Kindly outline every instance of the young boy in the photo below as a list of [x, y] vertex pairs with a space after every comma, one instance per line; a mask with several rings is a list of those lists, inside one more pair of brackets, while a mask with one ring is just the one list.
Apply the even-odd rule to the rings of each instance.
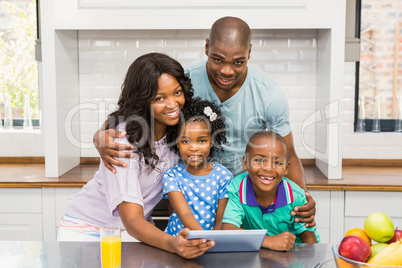
[[263, 242], [262, 247], [280, 251], [288, 251], [293, 247], [294, 243], [317, 243], [317, 237], [315, 231], [315, 227], [311, 228], [306, 228], [304, 223], [295, 222], [293, 217], [290, 213], [296, 206], [305, 205], [306, 201], [305, 191], [296, 184], [284, 177], [287, 173], [289, 168], [289, 153], [287, 144], [284, 138], [275, 132], [269, 131], [261, 131], [254, 134], [248, 142], [242, 164], [244, 170], [249, 172], [239, 175], [233, 179], [228, 188], [229, 196], [229, 200], [223, 216], [222, 229], [227, 229], [234, 230], [242, 228], [247, 229], [267, 229], [267, 235]]

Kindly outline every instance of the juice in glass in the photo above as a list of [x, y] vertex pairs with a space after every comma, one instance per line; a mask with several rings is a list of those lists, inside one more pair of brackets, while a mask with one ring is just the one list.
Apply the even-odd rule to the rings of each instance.
[[101, 250], [102, 264], [102, 268], [117, 268], [121, 267], [121, 242], [120, 231], [119, 227], [116, 231], [116, 227], [101, 227]]

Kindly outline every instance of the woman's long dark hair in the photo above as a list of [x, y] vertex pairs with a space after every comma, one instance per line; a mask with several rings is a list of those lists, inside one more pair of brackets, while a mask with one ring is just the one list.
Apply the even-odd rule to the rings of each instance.
[[150, 53], [139, 57], [132, 63], [127, 72], [122, 88], [121, 94], [118, 101], [118, 106], [117, 110], [109, 115], [109, 128], [115, 128], [120, 122], [127, 122], [126, 129], [129, 142], [134, 145], [140, 158], [144, 158], [145, 163], [154, 169], [159, 160], [153, 145], [154, 141], [152, 140], [153, 132], [151, 128], [152, 124], [152, 118], [150, 110], [150, 103], [156, 98], [158, 87], [158, 78], [163, 74], [168, 74], [176, 78], [182, 88], [184, 95], [186, 104], [191, 102], [193, 91], [190, 78], [185, 74], [182, 66], [177, 61], [166, 55], [158, 53]]

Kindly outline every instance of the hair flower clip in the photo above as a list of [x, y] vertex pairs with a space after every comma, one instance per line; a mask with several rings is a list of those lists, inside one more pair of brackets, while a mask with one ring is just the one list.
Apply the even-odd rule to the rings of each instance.
[[206, 107], [205, 107], [203, 111], [205, 115], [209, 117], [210, 122], [213, 122], [215, 119], [216, 121], [217, 115], [214, 111], [213, 113], [213, 110], [208, 106]]
[[211, 116], [213, 112], [211, 108], [208, 106], [206, 107], [205, 107], [203, 112], [204, 112], [205, 115], [210, 116]]
[[210, 121], [213, 122], [217, 117], [217, 115], [214, 111], [210, 117]]

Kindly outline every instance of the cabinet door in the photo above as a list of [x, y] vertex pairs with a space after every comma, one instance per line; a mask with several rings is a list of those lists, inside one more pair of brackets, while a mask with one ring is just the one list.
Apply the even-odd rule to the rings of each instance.
[[73, 198], [81, 189], [82, 188], [56, 188], [55, 191], [55, 218], [56, 228], [58, 228], [60, 220], [63, 216], [65, 213], [66, 208], [68, 204]]
[[42, 214], [18, 214], [4, 213], [0, 213], [0, 240], [7, 241], [43, 241], [42, 226]]
[[402, 228], [402, 211], [401, 207], [402, 201], [402, 192], [386, 192], [364, 191], [346, 191], [345, 198], [345, 232], [350, 229], [355, 228], [363, 228], [365, 218], [372, 213], [378, 211], [387, 214], [391, 219], [395, 227]]
[[330, 221], [330, 191], [309, 191], [309, 192], [315, 201], [316, 203], [316, 214], [315, 218], [317, 230], [320, 235], [321, 239], [321, 243], [329, 243]]
[[42, 188], [0, 188], [0, 213], [42, 213]]
[[0, 240], [24, 241], [35, 240], [43, 240], [42, 229], [42, 208], [41, 189], [37, 188], [0, 188]]
[[191, 1], [183, 0], [172, 0], [168, 1], [160, 0], [135, 1], [129, 0], [79, 0], [75, 1], [55, 0], [48, 3], [49, 7], [45, 6], [45, 2], [41, 5], [42, 10], [48, 9], [53, 11], [55, 30], [88, 29], [209, 29], [216, 19], [230, 14], [243, 19], [252, 27], [258, 29], [282, 29], [286, 28], [293, 29], [331, 28], [332, 20], [333, 2], [329, 0], [283, 0], [277, 1], [245, 0], [195, 0]]

